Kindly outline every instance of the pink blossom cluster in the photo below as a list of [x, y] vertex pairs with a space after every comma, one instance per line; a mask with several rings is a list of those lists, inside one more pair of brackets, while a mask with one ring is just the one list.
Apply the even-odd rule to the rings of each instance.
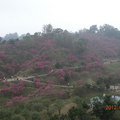
[[102, 57], [96, 54], [93, 54], [85, 56], [85, 59], [86, 63], [95, 62], [96, 61], [100, 62], [102, 59]]
[[39, 51], [36, 49], [31, 49], [31, 52], [36, 53]]
[[10, 93], [11, 95], [11, 88], [9, 87], [3, 87], [0, 91], [3, 95], [8, 96]]
[[43, 44], [42, 42], [42, 47], [46, 48], [46, 49], [54, 47], [55, 43], [54, 45], [54, 40], [44, 40]]
[[29, 99], [31, 97], [35, 97], [33, 96], [37, 95], [41, 93], [41, 88], [38, 88], [36, 89], [29, 94], [28, 95]]
[[12, 84], [7, 84], [10, 86], [6, 86], [1, 89], [1, 91], [0, 91], [3, 95], [8, 96], [15, 95], [13, 96], [17, 95], [21, 95], [23, 93], [24, 89], [25, 82], [18, 82], [20, 83]]
[[83, 82], [83, 80], [77, 80], [77, 83], [81, 85]]
[[64, 70], [62, 69], [57, 69], [55, 72], [55, 73], [58, 77], [60, 80], [64, 80], [65, 74]]
[[36, 62], [35, 65], [36, 67], [41, 69], [46, 68], [50, 68], [50, 62], [48, 61], [44, 61], [42, 62]]
[[95, 61], [91, 63], [87, 63], [85, 67], [87, 71], [88, 69], [88, 71], [91, 70], [89, 71], [94, 71], [103, 69], [103, 63], [102, 65], [99, 61]]
[[64, 69], [65, 73], [69, 75], [71, 77], [78, 74], [77, 73], [76, 71], [75, 73], [71, 67], [67, 67], [65, 68]]
[[16, 96], [14, 97], [10, 100], [10, 101], [5, 104], [7, 107], [12, 107], [15, 103], [24, 102], [29, 100], [29, 97], [20, 96]]
[[100, 73], [96, 72], [93, 74], [93, 76], [98, 77], [100, 76]]
[[16, 96], [12, 98], [13, 103], [14, 102], [26, 101], [30, 98], [26, 97], [20, 96]]
[[33, 81], [34, 81], [35, 87], [39, 87], [43, 86], [43, 83], [39, 81], [41, 80], [38, 78], [34, 78]]
[[46, 91], [52, 90], [53, 88], [57, 88], [52, 84], [48, 84], [44, 89]]
[[48, 80], [49, 81], [45, 81], [48, 82], [46, 84], [44, 83], [41, 84], [39, 88], [36, 89], [29, 94], [28, 93], [28, 97], [32, 97], [40, 95], [43, 96], [50, 94], [53, 94], [51, 93], [55, 90], [53, 89], [57, 87], [52, 83], [54, 82], [52, 82]]
[[30, 66], [31, 62], [32, 61], [27, 60], [21, 65], [20, 66], [21, 69], [25, 67]]
[[4, 51], [0, 51], [0, 59], [3, 59], [7, 57]]
[[84, 71], [82, 72], [81, 73], [81, 74], [86, 76], [87, 75], [90, 73], [88, 71]]
[[51, 60], [53, 57], [54, 56], [46, 53], [40, 56], [43, 58], [41, 59], [45, 61], [46, 60]]
[[[7, 74], [11, 74], [11, 75], [15, 73], [15, 69], [11, 66], [13, 65], [0, 65], [0, 67], [2, 70], [1, 71], [4, 75]], [[5, 74], [4, 72], [5, 70]]]
[[76, 62], [78, 60], [76, 56], [70, 54], [70, 55], [67, 56], [68, 61], [72, 62]]
[[2, 78], [6, 75], [4, 73], [0, 71], [0, 78]]
[[60, 90], [62, 91], [58, 91], [54, 94], [60, 95], [64, 95], [66, 92], [65, 90]]
[[6, 103], [7, 108], [8, 107], [12, 107], [14, 103], [11, 101], [10, 101]]

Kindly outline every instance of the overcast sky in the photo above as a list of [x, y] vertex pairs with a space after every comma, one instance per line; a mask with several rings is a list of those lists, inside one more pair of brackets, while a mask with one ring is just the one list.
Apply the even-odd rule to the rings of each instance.
[[18, 32], [18, 34], [28, 33], [28, 32], [32, 34], [35, 32], [37, 32], [41, 31], [44, 24], [52, 24], [55, 28], [59, 27], [63, 29], [66, 29], [70, 31], [77, 31], [80, 29], [85, 28], [83, 27], [90, 28], [88, 27], [94, 24], [101, 25], [102, 25], [106, 23], [114, 26], [120, 28], [120, 14], [119, 16], [120, 8], [120, 0], [0, 0], [0, 36], [4, 36], [5, 34], [10, 33]]

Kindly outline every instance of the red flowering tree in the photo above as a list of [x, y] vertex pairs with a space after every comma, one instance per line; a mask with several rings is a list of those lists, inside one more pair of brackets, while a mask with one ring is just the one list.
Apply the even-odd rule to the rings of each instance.
[[37, 87], [38, 88], [43, 86], [43, 84], [40, 80], [39, 78], [33, 78], [34, 83], [35, 87]]
[[22, 94], [24, 90], [25, 82], [17, 82], [19, 83], [9, 84], [5, 84], [8, 86], [3, 87], [0, 92], [5, 96], [8, 97], [12, 96], [21, 95]]

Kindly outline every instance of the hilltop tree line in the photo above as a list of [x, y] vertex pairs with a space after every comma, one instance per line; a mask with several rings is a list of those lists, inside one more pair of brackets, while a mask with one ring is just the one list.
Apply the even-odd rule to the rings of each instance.
[[[74, 33], [91, 33], [98, 34], [102, 34], [106, 36], [112, 37], [120, 39], [120, 32], [118, 28], [115, 28], [115, 27], [108, 24], [105, 24], [99, 27], [97, 25], [93, 25], [88, 28], [90, 29], [85, 28]], [[37, 35], [41, 36], [40, 35], [53, 33], [54, 35], [54, 33], [59, 34], [57, 33], [69, 32], [66, 30], [64, 30], [60, 28], [53, 28], [51, 24], [47, 24], [49, 25], [44, 25], [43, 28], [42, 32], [38, 32], [34, 33], [35, 37]], [[23, 37], [31, 35], [29, 34], [31, 33], [24, 34], [23, 33], [20, 37], [16, 31], [15, 33], [11, 33], [7, 34], [3, 37], [0, 37], [0, 41], [6, 40], [17, 39], [23, 39]]]

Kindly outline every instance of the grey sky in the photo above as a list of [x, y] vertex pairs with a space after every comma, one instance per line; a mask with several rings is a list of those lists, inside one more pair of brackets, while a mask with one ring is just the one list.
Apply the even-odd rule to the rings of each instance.
[[120, 0], [0, 0], [0, 36], [3, 36], [8, 33], [18, 32], [19, 34], [28, 33], [32, 33], [41, 31], [44, 24], [52, 24], [54, 28], [59, 27], [64, 29], [68, 29], [70, 31], [77, 31], [82, 28], [87, 27], [87, 28], [91, 25], [95, 24], [100, 25], [105, 24], [105, 23], [113, 25], [116, 27], [120, 28], [120, 17], [119, 13], [120, 9], [119, 4], [120, 6]]

